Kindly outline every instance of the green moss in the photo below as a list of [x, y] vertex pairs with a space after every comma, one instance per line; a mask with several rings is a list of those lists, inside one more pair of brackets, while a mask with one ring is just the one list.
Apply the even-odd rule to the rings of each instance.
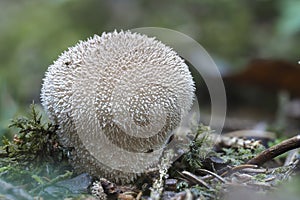
[[23, 188], [29, 191], [31, 190], [33, 194], [37, 194], [46, 186], [52, 183], [58, 178], [66, 174], [69, 176], [72, 169], [68, 163], [67, 154], [67, 150], [62, 147], [59, 143], [57, 133], [56, 135], [57, 127], [51, 123], [43, 120], [42, 115], [37, 112], [34, 104], [30, 106], [30, 112], [28, 116], [19, 118], [12, 121], [11, 127], [17, 128], [18, 132], [14, 136], [13, 140], [9, 140], [4, 137], [3, 142], [4, 146], [0, 146], [0, 178], [15, 185], [22, 185]]
[[262, 173], [263, 174], [258, 174], [254, 176], [254, 179], [257, 181], [264, 182], [267, 177], [267, 175]]
[[221, 153], [218, 153], [219, 157], [221, 158], [227, 163], [231, 165], [238, 165], [242, 164], [256, 156], [256, 155], [264, 150], [265, 149], [261, 146], [260, 148], [251, 149], [245, 148], [236, 148], [238, 149], [232, 148], [223, 148]]
[[208, 139], [208, 135], [213, 132], [212, 131], [209, 126], [200, 125], [198, 129], [194, 138], [189, 145], [189, 147], [188, 151], [184, 154], [183, 158], [183, 162], [189, 171], [194, 172], [197, 168], [201, 168], [202, 167], [202, 163], [207, 155], [212, 152], [211, 148], [212, 146], [212, 142]]
[[188, 183], [184, 181], [179, 181], [181, 182], [177, 183], [176, 188], [178, 191], [183, 191], [190, 186], [189, 185]]
[[58, 127], [48, 122], [43, 122], [41, 114], [37, 113], [34, 104], [30, 106], [31, 110], [29, 117], [23, 117], [13, 120], [11, 125], [8, 127], [13, 127], [19, 129], [19, 132], [14, 135], [13, 141], [10, 141], [4, 137], [3, 142], [4, 146], [2, 148], [6, 153], [7, 157], [11, 158], [12, 160], [21, 161], [25, 164], [36, 162], [46, 161], [53, 162], [59, 162], [64, 159], [64, 155], [63, 148], [59, 144], [56, 132], [57, 128]]
[[194, 186], [190, 188], [190, 189], [194, 197], [202, 199], [217, 199], [217, 196], [218, 192], [213, 188], [207, 188], [197, 185]]

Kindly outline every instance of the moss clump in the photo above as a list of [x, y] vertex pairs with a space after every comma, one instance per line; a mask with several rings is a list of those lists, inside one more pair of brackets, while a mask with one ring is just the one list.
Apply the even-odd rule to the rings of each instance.
[[[67, 150], [60, 145], [56, 134], [57, 127], [49, 122], [43, 121], [42, 115], [37, 112], [33, 103], [30, 108], [30, 113], [28, 117], [23, 117], [13, 120], [10, 126], [18, 129], [18, 132], [14, 136], [13, 140], [11, 141], [4, 137], [3, 142], [4, 146], [0, 146], [0, 178], [15, 185], [20, 185], [28, 191], [32, 190], [34, 194], [36, 194], [55, 179], [58, 176], [66, 174], [70, 175], [69, 170], [71, 170], [67, 157]], [[33, 190], [35, 188], [39, 188], [41, 190]]]
[[7, 157], [11, 158], [11, 160], [20, 161], [26, 165], [30, 162], [31, 165], [34, 162], [48, 161], [53, 162], [58, 162], [62, 160], [64, 155], [63, 148], [59, 145], [57, 136], [56, 134], [57, 126], [46, 122], [42, 123], [42, 115], [36, 112], [34, 104], [30, 106], [31, 112], [29, 117], [23, 117], [13, 120], [11, 125], [8, 127], [12, 128], [13, 127], [19, 129], [19, 132], [14, 135], [13, 141], [10, 141], [6, 138], [3, 139], [4, 146], [2, 148], [5, 152]]
[[205, 126], [201, 124], [199, 127], [193, 140], [190, 142], [188, 151], [184, 154], [183, 158], [183, 162], [184, 164], [187, 168], [187, 170], [191, 170], [189, 171], [194, 172], [195, 169], [200, 168], [202, 167], [202, 163], [206, 157], [207, 156], [213, 152], [212, 149], [212, 142], [208, 137], [213, 131], [207, 126]]
[[259, 153], [263, 151], [264, 149], [263, 147], [259, 147], [259, 148], [252, 149], [244, 148], [236, 148], [238, 149], [232, 148], [222, 148], [222, 152], [217, 154], [225, 161], [225, 162], [231, 165], [240, 165], [253, 158]]

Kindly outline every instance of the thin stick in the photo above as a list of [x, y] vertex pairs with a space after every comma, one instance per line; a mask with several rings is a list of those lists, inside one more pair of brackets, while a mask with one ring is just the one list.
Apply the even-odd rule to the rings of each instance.
[[192, 182], [196, 183], [194, 184], [199, 184], [209, 189], [211, 188], [206, 182], [200, 179], [195, 175], [190, 172], [186, 171], [182, 171], [180, 174], [185, 178]]
[[276, 157], [277, 156], [282, 154], [290, 150], [300, 147], [300, 135], [298, 135], [286, 140], [285, 140], [280, 143], [265, 150], [259, 154], [255, 157], [248, 161], [247, 164], [253, 164], [261, 166], [262, 165], [266, 162]]
[[284, 166], [287, 166], [293, 163], [294, 159], [295, 161], [299, 155], [298, 151], [300, 150], [298, 149], [294, 149], [290, 151], [284, 163]]
[[217, 174], [205, 169], [197, 169], [197, 171], [200, 171], [213, 176], [221, 181], [221, 182], [226, 183], [227, 181], [225, 179], [218, 175]]
[[247, 164], [242, 164], [244, 165], [239, 165], [232, 168], [231, 168], [223, 173], [222, 172], [221, 177], [228, 176], [232, 174], [233, 172], [238, 171], [245, 169], [247, 169], [251, 168], [251, 169], [259, 167], [257, 165]]

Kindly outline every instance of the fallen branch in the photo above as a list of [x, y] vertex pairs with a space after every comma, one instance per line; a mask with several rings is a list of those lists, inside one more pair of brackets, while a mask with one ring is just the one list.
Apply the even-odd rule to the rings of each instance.
[[293, 149], [300, 148], [300, 134], [289, 139], [282, 141], [282, 142], [267, 149], [262, 152], [255, 157], [248, 161], [247, 164], [262, 165], [266, 162], [288, 151]]

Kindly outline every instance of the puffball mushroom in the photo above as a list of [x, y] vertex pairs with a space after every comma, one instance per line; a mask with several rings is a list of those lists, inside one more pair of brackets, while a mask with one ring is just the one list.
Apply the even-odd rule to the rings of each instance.
[[[61, 54], [57, 60], [48, 68], [44, 78], [41, 93], [42, 104], [51, 120], [60, 127], [58, 133], [62, 145], [71, 149], [70, 161], [78, 172], [87, 172], [97, 177], [103, 177], [115, 181], [125, 183], [134, 180], [140, 173], [133, 167], [144, 161], [148, 166], [157, 164], [162, 151], [158, 151], [165, 146], [175, 128], [179, 126], [181, 120], [191, 107], [194, 96], [194, 82], [187, 66], [174, 50], [155, 39], [141, 34], [128, 31], [115, 31], [111, 33], [104, 33], [100, 36], [96, 35], [85, 41], [81, 41]], [[146, 158], [147, 151], [150, 155], [154, 151], [159, 152], [152, 155], [153, 161]]]

